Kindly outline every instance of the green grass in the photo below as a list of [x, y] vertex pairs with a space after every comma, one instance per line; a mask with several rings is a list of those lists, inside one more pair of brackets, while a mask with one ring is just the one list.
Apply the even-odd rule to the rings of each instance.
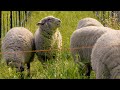
[[[35, 32], [38, 27], [36, 26], [37, 22], [38, 22], [43, 18], [50, 15], [54, 16], [61, 19], [62, 23], [61, 22], [61, 27], [59, 29], [62, 35], [63, 43], [63, 48], [61, 56], [60, 56], [58, 61], [52, 60], [45, 63], [47, 67], [43, 68], [41, 63], [38, 60], [36, 56], [35, 56], [34, 60], [31, 64], [31, 78], [34, 79], [86, 79], [86, 77], [84, 76], [80, 76], [78, 70], [77, 66], [74, 62], [70, 53], [69, 49], [70, 41], [70, 37], [75, 29], [76, 29], [77, 25], [79, 20], [86, 17], [93, 17], [94, 19], [94, 15], [92, 11], [32, 11], [31, 18], [29, 18], [26, 28], [28, 28], [32, 33], [36, 33]], [[17, 73], [16, 74], [15, 69], [11, 69], [7, 66], [5, 64], [2, 58], [2, 62], [0, 64], [0, 78], [4, 78], [6, 79], [10, 78], [14, 79], [19, 78], [19, 73]], [[95, 74], [92, 70], [91, 75], [91, 79], [95, 78]], [[29, 77], [26, 77], [26, 69], [24, 72], [26, 80]]]

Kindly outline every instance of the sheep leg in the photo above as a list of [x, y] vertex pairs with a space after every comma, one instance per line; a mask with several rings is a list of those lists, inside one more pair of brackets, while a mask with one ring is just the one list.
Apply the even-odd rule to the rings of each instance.
[[20, 77], [20, 79], [24, 79], [24, 75], [23, 72], [21, 72]]
[[86, 77], [90, 78], [91, 68], [92, 70], [90, 63], [87, 63], [85, 64], [87, 69], [85, 76], [88, 76]]
[[30, 63], [27, 63], [27, 75], [29, 78], [30, 74]]
[[25, 66], [20, 66], [20, 70], [21, 74], [20, 78], [23, 79], [24, 79], [24, 73], [23, 75], [24, 67]]
[[18, 68], [16, 68], [16, 73], [19, 72], [20, 72], [20, 77], [18, 78], [23, 79], [24, 79], [24, 75], [22, 70], [18, 71]]
[[9, 61], [7, 59], [6, 64], [9, 65]]

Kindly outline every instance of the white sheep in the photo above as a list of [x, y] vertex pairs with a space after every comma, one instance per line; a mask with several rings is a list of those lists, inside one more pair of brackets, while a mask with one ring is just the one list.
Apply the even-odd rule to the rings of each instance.
[[120, 31], [118, 30], [114, 30], [109, 32], [108, 32], [103, 35], [98, 39], [93, 48], [91, 56], [91, 62], [92, 68], [95, 72], [96, 74], [96, 78], [99, 79], [120, 79]]
[[[53, 58], [56, 58], [57, 52], [57, 51], [61, 50], [62, 44], [62, 38], [61, 34], [57, 28], [60, 27], [61, 21], [61, 20], [52, 16], [48, 16], [46, 17], [41, 20], [36, 24], [40, 27], [36, 30], [34, 37], [35, 43], [35, 49], [38, 50], [46, 50], [44, 51], [40, 51], [36, 52], [37, 58], [38, 56], [39, 61], [43, 62], [47, 60], [49, 60]], [[50, 51], [45, 51], [47, 50], [52, 50]], [[59, 50], [54, 50], [57, 49]]]
[[70, 40], [70, 46], [71, 50], [70, 50], [72, 55], [75, 62], [76, 63], [81, 63], [81, 62], [86, 65], [87, 68], [86, 73], [85, 75], [88, 76], [90, 76], [91, 66], [90, 62], [92, 49], [98, 38], [102, 36], [100, 35], [102, 35], [108, 31], [110, 31], [113, 29], [106, 27], [102, 27], [90, 26], [86, 26], [88, 27], [84, 27], [76, 30], [72, 33]]
[[24, 64], [27, 64], [28, 77], [30, 74], [30, 62], [32, 62], [34, 58], [34, 53], [32, 52], [22, 52], [25, 51], [30, 51], [34, 50], [34, 46], [33, 35], [29, 30], [23, 27], [15, 27], [11, 29], [10, 29], [5, 36], [2, 42], [2, 49], [3, 57], [7, 64], [8, 65], [12, 66], [10, 67], [15, 67], [17, 72], [21, 72], [24, 71]]
[[103, 26], [100, 22], [93, 18], [87, 17], [88, 18], [84, 18], [79, 21], [76, 29], [80, 29], [80, 28], [88, 26], [95, 26], [102, 27], [100, 26], [104, 27]]

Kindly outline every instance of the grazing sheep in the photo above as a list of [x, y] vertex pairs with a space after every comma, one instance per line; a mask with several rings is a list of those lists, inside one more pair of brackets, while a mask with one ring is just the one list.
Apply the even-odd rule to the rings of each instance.
[[92, 50], [92, 49], [98, 38], [102, 36], [101, 35], [107, 32], [108, 31], [112, 30], [112, 29], [105, 27], [104, 27], [88, 26], [86, 27], [85, 27], [75, 30], [71, 36], [70, 42], [70, 46], [71, 50], [70, 50], [72, 55], [75, 62], [75, 63], [79, 63], [81, 62], [85, 64], [87, 69], [86, 72], [85, 76], [86, 74], [86, 76], [90, 76], [91, 66], [90, 62], [91, 56], [90, 58]]
[[36, 24], [40, 27], [36, 30], [34, 37], [35, 43], [35, 49], [38, 50], [52, 50], [47, 52], [48, 51], [43, 52], [45, 51], [36, 52], [36, 54], [40, 62], [41, 60], [42, 64], [44, 61], [49, 60], [56, 57], [57, 51], [58, 50], [52, 51], [54, 49], [61, 49], [62, 43], [62, 38], [61, 34], [57, 28], [60, 27], [60, 23], [61, 23], [60, 19], [56, 18], [52, 16], [48, 16], [44, 18], [39, 22]]
[[78, 24], [76, 29], [79, 29], [83, 27], [90, 26], [95, 26], [102, 27], [100, 26], [104, 27], [100, 22], [93, 18], [91, 18], [87, 17], [89, 18], [84, 18], [80, 20]]
[[3, 57], [5, 60], [8, 66], [9, 64], [11, 67], [15, 67], [17, 72], [21, 72], [24, 71], [24, 64], [27, 64], [28, 76], [30, 75], [30, 62], [33, 61], [34, 57], [34, 53], [32, 52], [21, 52], [24, 51], [32, 51], [34, 49], [33, 34], [27, 29], [23, 27], [15, 27], [11, 29], [10, 29], [7, 33], [2, 42], [2, 49]]
[[96, 73], [96, 78], [99, 79], [120, 79], [120, 31], [118, 30], [115, 30], [108, 32], [101, 36], [97, 41], [93, 48], [91, 56], [91, 62], [92, 68]]

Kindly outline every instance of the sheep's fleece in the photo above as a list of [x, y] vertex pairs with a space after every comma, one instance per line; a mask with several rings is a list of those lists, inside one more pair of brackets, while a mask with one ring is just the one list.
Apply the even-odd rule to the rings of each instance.
[[[36, 50], [50, 50], [57, 49], [61, 49], [62, 43], [62, 38], [61, 34], [57, 28], [60, 27], [61, 22], [60, 19], [56, 18], [52, 16], [48, 16], [44, 18], [39, 22], [38, 23], [37, 25], [40, 27], [36, 30], [34, 37], [35, 41], [35, 46]], [[40, 52], [36, 52], [36, 56], [37, 55], [39, 60], [44, 62], [45, 61], [50, 59], [56, 56], [56, 51], [47, 51], [49, 52], [45, 51], [46, 52], [41, 51]]]
[[118, 30], [115, 30], [108, 32], [101, 36], [97, 41], [93, 48], [91, 56], [91, 62], [93, 70], [96, 72], [96, 78], [99, 79], [117, 79], [119, 78], [120, 80], [120, 31]]
[[32, 51], [34, 49], [33, 38], [33, 34], [27, 29], [23, 27], [15, 27], [11, 29], [7, 32], [7, 33], [2, 42], [2, 49], [3, 57], [6, 61], [7, 64], [14, 65], [15, 67], [21, 69], [19, 68], [23, 66], [23, 64], [27, 63], [31, 63], [29, 62], [33, 61], [34, 55], [34, 53], [30, 52], [18, 52], [21, 51]]
[[89, 26], [93, 26], [104, 27], [100, 22], [93, 18], [87, 17], [88, 18], [84, 18], [80, 20], [78, 24], [76, 29], [79, 29], [83, 27]]
[[71, 34], [70, 45], [71, 51], [73, 58], [75, 61], [76, 62], [90, 63], [92, 48], [96, 42], [99, 37], [102, 37], [100, 36], [108, 31], [112, 30], [111, 28], [105, 27], [104, 27], [88, 26], [86, 27], [84, 27], [74, 31], [72, 35]]

